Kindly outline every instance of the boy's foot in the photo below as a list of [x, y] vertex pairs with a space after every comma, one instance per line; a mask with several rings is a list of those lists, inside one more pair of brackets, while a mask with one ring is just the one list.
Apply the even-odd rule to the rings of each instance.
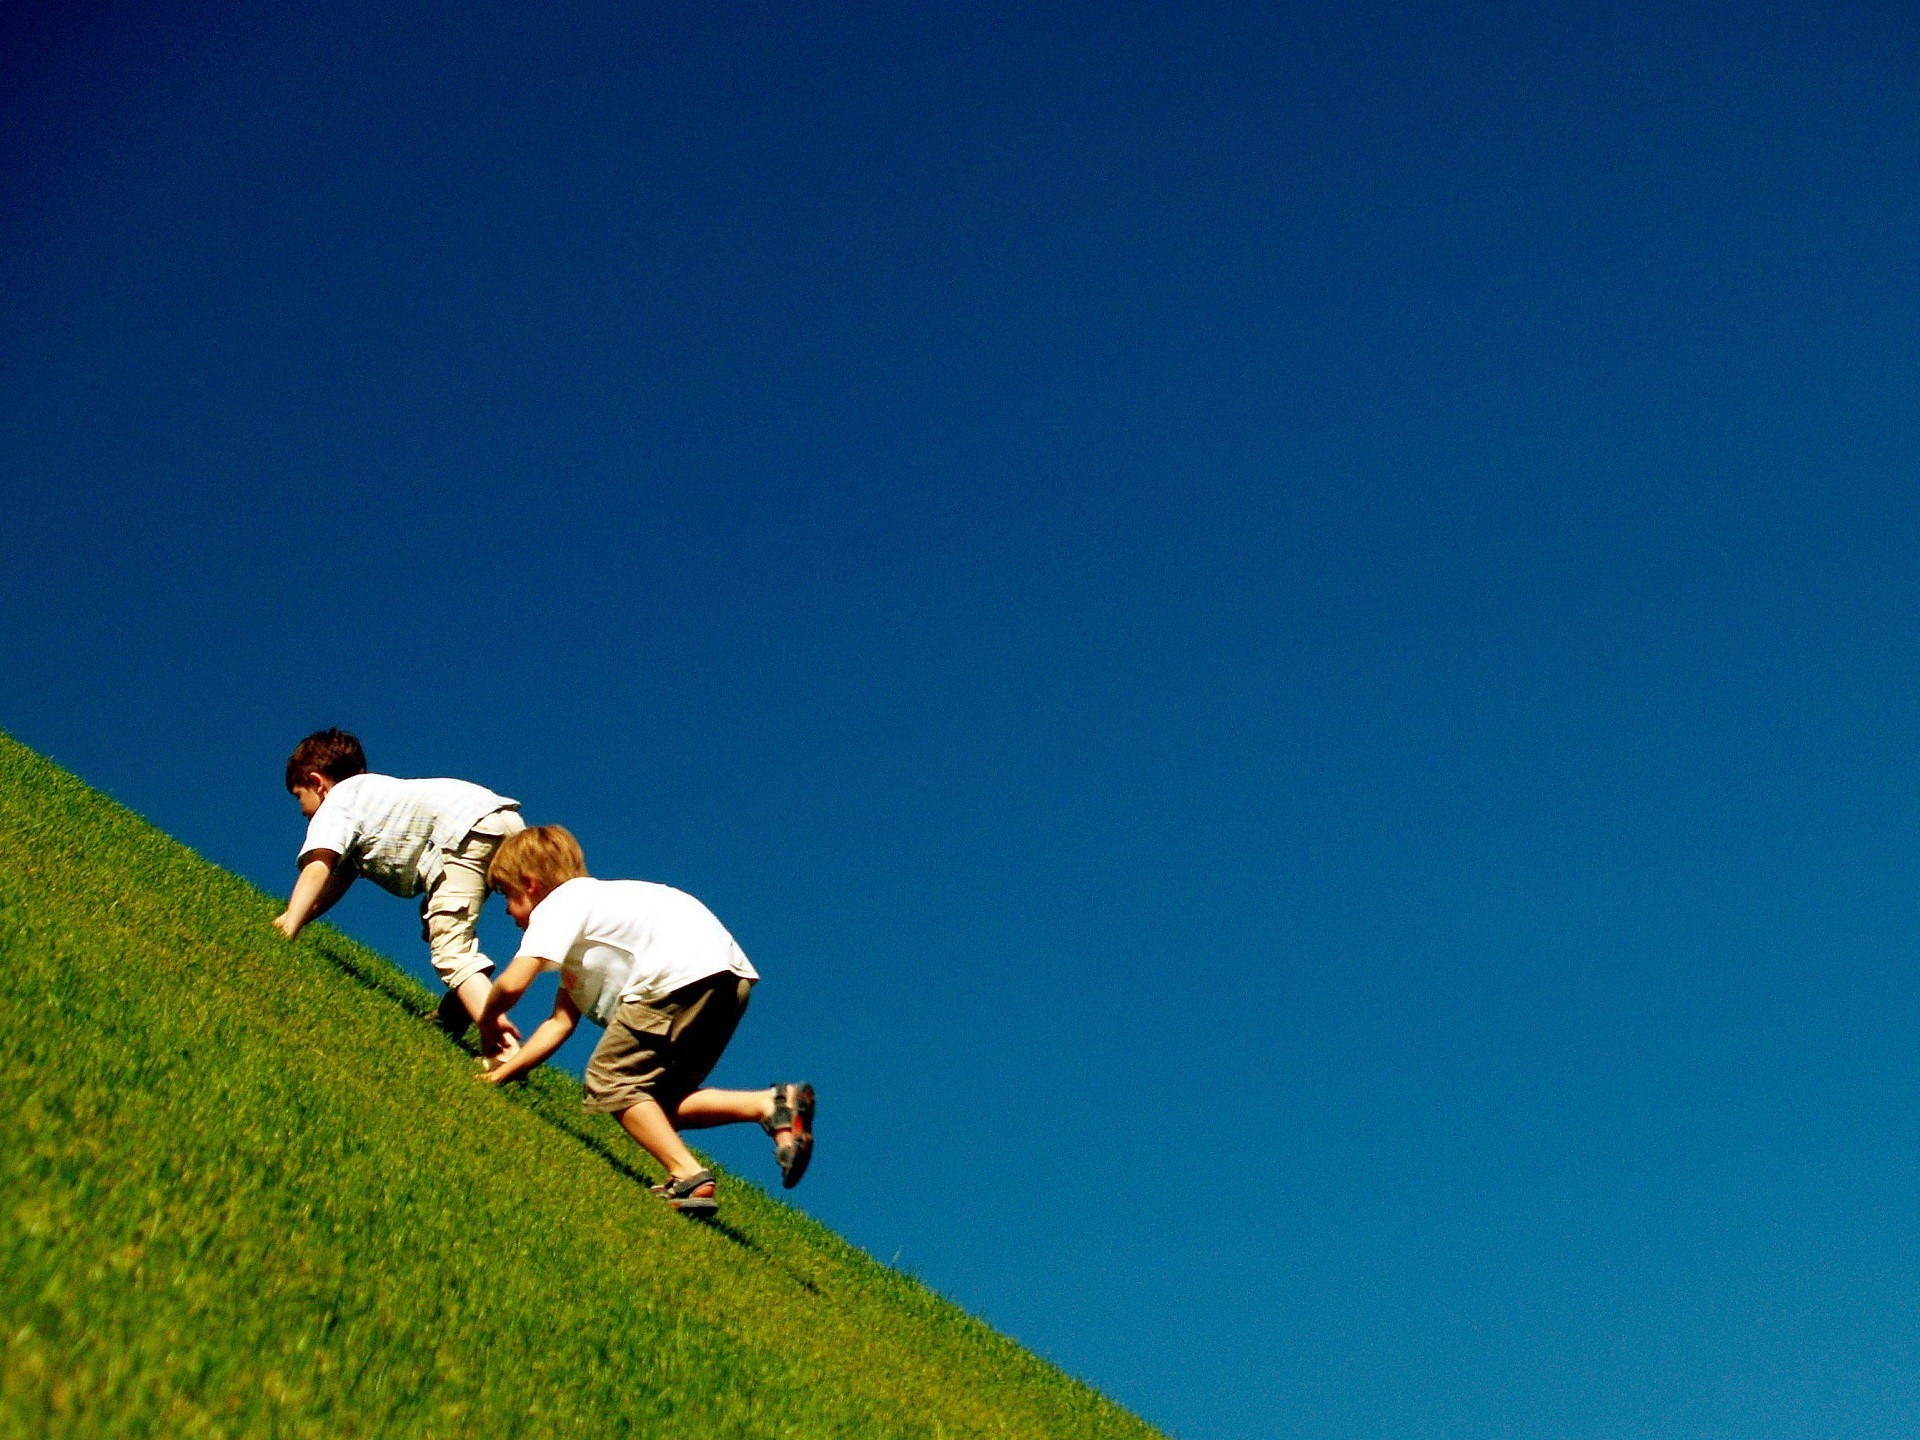
[[715, 1178], [711, 1172], [703, 1169], [690, 1176], [677, 1180], [670, 1177], [665, 1183], [651, 1187], [653, 1193], [662, 1197], [670, 1207], [682, 1214], [693, 1216], [710, 1215], [718, 1210]]
[[[790, 1189], [799, 1183], [809, 1166], [814, 1144], [813, 1125], [815, 1094], [811, 1083], [773, 1085], [773, 1111], [760, 1123], [767, 1134], [775, 1140], [775, 1157], [783, 1176], [783, 1187]], [[787, 1138], [782, 1140], [780, 1134], [787, 1131]]]
[[434, 1024], [452, 1039], [457, 1040], [462, 1039], [471, 1025], [472, 1020], [458, 994], [449, 990], [442, 997], [436, 1008]]

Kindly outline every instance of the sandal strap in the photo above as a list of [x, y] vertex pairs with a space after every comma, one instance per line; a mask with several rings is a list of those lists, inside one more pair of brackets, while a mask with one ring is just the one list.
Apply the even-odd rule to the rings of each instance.
[[791, 1129], [794, 1116], [788, 1097], [791, 1085], [776, 1082], [771, 1088], [773, 1096], [773, 1107], [770, 1115], [760, 1122], [763, 1131], [771, 1138], [779, 1129]]
[[692, 1175], [679, 1180], [670, 1179], [664, 1186], [654, 1188], [671, 1199], [685, 1198], [690, 1196], [702, 1185], [715, 1183], [715, 1178], [711, 1171], [703, 1169]]

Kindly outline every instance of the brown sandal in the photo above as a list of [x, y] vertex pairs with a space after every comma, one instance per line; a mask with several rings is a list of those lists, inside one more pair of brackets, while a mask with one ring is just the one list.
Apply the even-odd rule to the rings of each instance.
[[[783, 1176], [783, 1187], [791, 1189], [801, 1181], [810, 1163], [814, 1140], [812, 1123], [815, 1110], [815, 1091], [810, 1083], [773, 1085], [773, 1111], [761, 1124], [766, 1133], [776, 1140], [775, 1157]], [[789, 1132], [789, 1143], [779, 1143], [777, 1133], [783, 1129]]]
[[711, 1171], [703, 1169], [683, 1179], [675, 1180], [670, 1177], [665, 1183], [651, 1187], [653, 1193], [662, 1197], [668, 1205], [683, 1215], [695, 1216], [710, 1215], [718, 1209], [715, 1178]]

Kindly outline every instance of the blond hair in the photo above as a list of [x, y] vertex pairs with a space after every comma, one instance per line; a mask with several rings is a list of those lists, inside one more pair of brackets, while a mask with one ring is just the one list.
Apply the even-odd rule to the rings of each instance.
[[550, 891], [568, 880], [588, 876], [583, 852], [576, 838], [566, 828], [556, 825], [542, 825], [528, 828], [505, 838], [496, 851], [488, 868], [488, 885], [502, 894], [523, 894], [530, 880]]

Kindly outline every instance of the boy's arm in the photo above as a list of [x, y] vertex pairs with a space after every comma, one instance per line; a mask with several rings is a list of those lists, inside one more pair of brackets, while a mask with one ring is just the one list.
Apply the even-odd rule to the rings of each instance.
[[506, 1017], [547, 963], [537, 956], [518, 955], [493, 980], [477, 1023], [484, 1047], [490, 1052], [504, 1048], [504, 1043], [509, 1037], [517, 1041], [520, 1037]]
[[561, 989], [557, 994], [553, 1012], [516, 1051], [484, 1072], [484, 1077], [489, 1083], [500, 1084], [523, 1075], [540, 1064], [555, 1052], [573, 1032], [579, 1017], [579, 1011], [565, 990]]
[[307, 917], [308, 922], [317, 919], [332, 908], [353, 884], [357, 873], [352, 867], [341, 863], [336, 858], [325, 887]]
[[288, 939], [294, 938], [305, 925], [329, 909], [348, 889], [355, 877], [352, 869], [341, 866], [339, 853], [328, 850], [313, 850], [302, 857], [303, 864], [286, 908], [272, 923]]
[[495, 1025], [520, 999], [547, 963], [537, 956], [521, 954], [514, 957], [505, 969], [493, 979], [479, 1022], [483, 1028]]

